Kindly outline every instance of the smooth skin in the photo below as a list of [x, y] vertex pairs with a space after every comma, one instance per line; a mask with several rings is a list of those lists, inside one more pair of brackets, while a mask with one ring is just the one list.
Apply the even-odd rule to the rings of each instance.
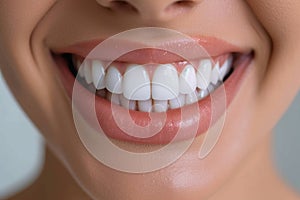
[[[33, 185], [10, 199], [14, 200], [39, 199], [84, 199], [119, 200], [155, 199], [224, 200], [241, 199], [245, 200], [286, 199], [299, 199], [292, 190], [285, 185], [276, 173], [271, 158], [271, 149], [272, 129], [288, 107], [300, 88], [300, 39], [300, 1], [296, 0], [281, 1], [277, 0], [253, 0], [249, 1], [233, 0], [194, 0], [178, 2], [173, 0], [124, 0], [120, 3], [114, 3], [109, 0], [45, 0], [41, 1], [31, 0], [1, 0], [0, 5], [0, 64], [1, 70], [11, 90], [22, 107], [38, 128], [47, 141], [46, 159], [41, 175]], [[153, 26], [174, 29], [189, 35], [203, 35], [217, 37], [238, 46], [254, 49], [255, 56], [239, 92], [228, 110], [224, 128], [220, 140], [209, 156], [202, 160], [197, 158], [199, 148], [204, 137], [197, 138], [189, 150], [176, 162], [161, 170], [145, 174], [129, 174], [116, 171], [105, 166], [93, 158], [84, 147], [78, 138], [72, 116], [71, 104], [67, 97], [59, 79], [57, 67], [54, 63], [50, 53], [52, 49], [66, 46], [84, 40], [108, 37], [122, 31], [143, 26]], [[125, 142], [124, 146], [142, 151], [144, 147]]]

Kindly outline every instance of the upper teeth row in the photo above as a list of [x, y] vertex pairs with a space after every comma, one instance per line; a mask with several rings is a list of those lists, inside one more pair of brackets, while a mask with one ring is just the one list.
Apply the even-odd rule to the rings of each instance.
[[201, 90], [207, 90], [210, 84], [216, 85], [220, 81], [222, 81], [231, 68], [233, 57], [230, 55], [221, 67], [219, 62], [214, 63], [209, 59], [205, 59], [200, 61], [199, 65], [196, 69], [188, 63], [179, 75], [174, 65], [170, 64], [159, 64], [155, 70], [151, 79], [147, 71], [143, 65], [133, 64], [128, 65], [123, 76], [120, 72], [112, 63], [107, 70], [104, 70], [104, 65], [99, 60], [90, 60], [86, 59], [82, 64], [78, 59], [76, 63], [79, 75], [86, 80], [88, 84], [93, 84], [97, 90], [106, 88], [110, 92], [116, 94], [122, 94], [126, 99], [139, 101], [143, 101], [151, 99], [158, 100], [170, 100], [175, 98], [182, 94], [190, 94], [195, 92], [198, 87]]

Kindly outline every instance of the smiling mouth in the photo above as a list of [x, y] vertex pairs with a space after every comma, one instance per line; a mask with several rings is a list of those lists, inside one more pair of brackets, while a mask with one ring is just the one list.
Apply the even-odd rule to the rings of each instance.
[[[206, 132], [226, 110], [235, 96], [241, 84], [246, 70], [254, 58], [254, 52], [250, 50], [241, 50], [231, 45], [224, 45], [223, 41], [213, 39], [215, 44], [213, 49], [217, 49], [218, 54], [214, 54], [210, 57], [202, 57], [191, 62], [158, 50], [148, 49], [130, 53], [110, 62], [104, 59], [88, 57], [87, 54], [92, 50], [93, 42], [80, 43], [69, 47], [54, 51], [53, 57], [61, 72], [61, 79], [67, 93], [74, 103], [74, 84], [80, 85], [76, 88], [80, 97], [75, 102], [79, 112], [86, 121], [91, 121], [91, 113], [96, 112], [97, 124], [90, 122], [91, 126], [97, 129], [99, 124], [105, 134], [112, 138], [125, 141], [150, 144], [166, 144], [173, 140], [179, 129], [183, 129], [185, 134], [181, 135], [178, 140], [184, 140], [195, 136], [190, 133], [191, 127], [197, 127], [196, 136]], [[152, 123], [150, 128], [143, 130], [133, 128], [128, 125], [132, 121], [141, 128], [150, 124], [149, 113], [153, 113], [151, 118], [158, 123]], [[139, 132], [139, 136], [129, 134], [116, 122], [114, 113], [116, 113], [122, 124], [133, 132]], [[212, 105], [219, 101], [225, 102], [225, 108], [213, 114]], [[161, 130], [153, 136], [145, 137], [151, 128]], [[182, 119], [181, 117], [183, 108], [191, 115]], [[161, 112], [166, 118], [162, 127], [161, 125]], [[95, 105], [87, 105], [94, 100]], [[196, 105], [198, 112], [194, 111]], [[128, 110], [131, 115], [128, 117]], [[222, 96], [222, 90], [225, 92]]]
[[234, 70], [234, 64], [242, 54], [234, 53], [229, 53], [213, 58], [215, 59], [204, 58], [195, 62], [198, 66], [194, 66], [187, 61], [182, 61], [170, 63], [159, 64], [149, 63], [141, 64], [122, 62], [111, 62], [107, 68], [105, 62], [95, 59], [86, 59], [74, 54], [64, 54], [63, 57], [67, 61], [70, 70], [76, 78], [84, 87], [98, 96], [127, 109], [143, 112], [166, 112], [167, 110], [180, 108], [186, 105], [192, 104], [205, 98], [222, 84], [230, 75]]

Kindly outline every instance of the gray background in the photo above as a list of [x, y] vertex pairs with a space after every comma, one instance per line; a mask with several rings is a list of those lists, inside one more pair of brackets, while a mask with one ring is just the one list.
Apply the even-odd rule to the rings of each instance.
[[[31, 123], [26, 117], [13, 98], [7, 88], [0, 73], [0, 199], [1, 199], [29, 185], [39, 174], [43, 160], [44, 149], [43, 148], [43, 140]], [[293, 104], [276, 128], [274, 140], [274, 161], [276, 164], [279, 172], [287, 181], [292, 186], [300, 193], [300, 160], [299, 156], [300, 148], [299, 142], [300, 138], [300, 92]]]

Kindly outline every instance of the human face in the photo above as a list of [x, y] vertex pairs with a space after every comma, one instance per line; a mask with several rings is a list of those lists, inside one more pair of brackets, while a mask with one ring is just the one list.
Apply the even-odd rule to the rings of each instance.
[[[23, 108], [43, 134], [50, 148], [63, 162], [80, 185], [93, 197], [100, 199], [152, 199], [204, 199], [218, 191], [235, 172], [242, 161], [271, 130], [290, 103], [300, 86], [299, 66], [300, 41], [298, 37], [300, 33], [300, 1], [288, 0], [283, 3], [279, 0], [251, 1], [228, 0], [224, 1], [215, 0], [205, 1], [184, 1], [162, 0], [158, 1], [142, 0], [126, 0], [113, 3], [107, 0], [59, 0], [32, 1], [2, 0], [0, 4], [0, 67], [9, 86]], [[92, 40], [101, 40], [125, 30], [146, 26], [161, 27], [176, 30], [192, 37], [205, 38], [217, 38], [235, 47], [240, 55], [252, 51], [251, 62], [244, 66], [245, 70], [233, 83], [235, 90], [230, 104], [226, 111], [225, 122], [220, 139], [208, 156], [199, 160], [198, 155], [205, 133], [197, 137], [190, 148], [177, 161], [162, 169], [147, 173], [125, 173], [109, 168], [92, 156], [79, 139], [72, 114], [72, 104], [68, 90], [66, 76], [61, 76], [61, 65], [57, 64], [55, 54], [71, 52], [60, 52], [73, 45]], [[146, 145], [137, 143], [117, 137], [116, 143], [127, 149], [142, 152], [157, 146], [150, 142]], [[225, 48], [227, 54], [232, 53], [229, 48]], [[211, 45], [219, 46], [220, 42]]]

